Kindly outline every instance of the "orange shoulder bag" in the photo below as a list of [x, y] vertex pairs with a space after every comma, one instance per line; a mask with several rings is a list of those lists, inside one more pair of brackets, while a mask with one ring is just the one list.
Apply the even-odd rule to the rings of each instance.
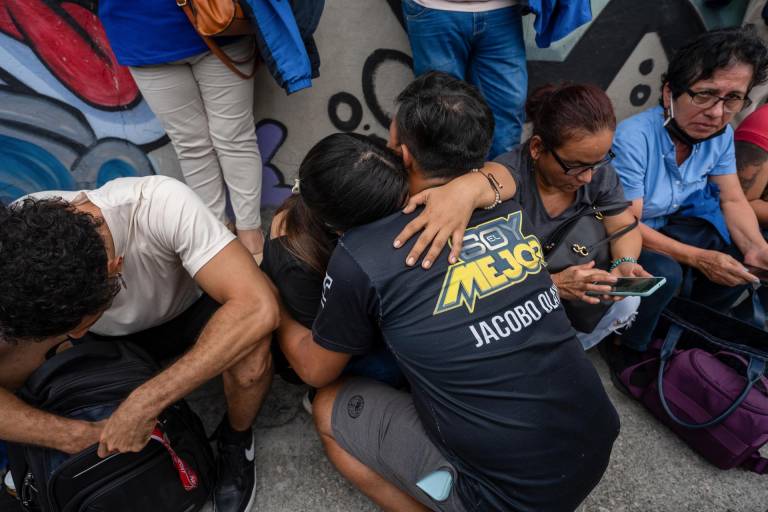
[[213, 38], [215, 36], [234, 36], [255, 34], [254, 27], [246, 15], [238, 0], [176, 0], [177, 5], [183, 10], [192, 25], [214, 55], [220, 59], [228, 68], [243, 79], [249, 79], [255, 74], [256, 66], [250, 74], [246, 74], [237, 69], [237, 64], [244, 64], [252, 60], [253, 56], [241, 61], [236, 61], [230, 58], [219, 46]]

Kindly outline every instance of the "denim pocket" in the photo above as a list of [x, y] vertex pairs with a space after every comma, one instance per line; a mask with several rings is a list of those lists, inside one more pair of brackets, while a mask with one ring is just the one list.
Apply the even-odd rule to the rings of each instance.
[[430, 10], [430, 9], [421, 5], [417, 3], [413, 0], [402, 0], [402, 8], [404, 16], [407, 20], [415, 19], [419, 17], [425, 13]]

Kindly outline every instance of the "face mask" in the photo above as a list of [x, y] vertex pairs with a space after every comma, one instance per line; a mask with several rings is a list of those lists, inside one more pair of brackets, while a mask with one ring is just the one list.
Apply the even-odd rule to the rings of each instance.
[[667, 130], [671, 136], [690, 146], [692, 146], [719, 136], [725, 132], [727, 125], [720, 130], [709, 136], [704, 138], [695, 138], [686, 133], [677, 123], [674, 117], [674, 102], [670, 100], [669, 114], [665, 119], [663, 125]]

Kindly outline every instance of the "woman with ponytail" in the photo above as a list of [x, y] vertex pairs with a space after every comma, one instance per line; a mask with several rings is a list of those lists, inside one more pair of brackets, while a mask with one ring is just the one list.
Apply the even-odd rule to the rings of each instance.
[[[339, 234], [354, 227], [370, 223], [400, 210], [407, 199], [407, 176], [401, 158], [376, 140], [353, 133], [336, 133], [326, 137], [312, 147], [300, 165], [294, 193], [276, 212], [265, 247], [262, 269], [272, 280], [279, 292], [282, 304], [280, 329], [276, 332], [277, 342], [282, 337], [303, 337], [309, 333], [322, 299], [325, 270]], [[401, 375], [389, 353], [382, 347], [381, 351], [351, 361], [346, 371], [352, 374], [369, 376], [396, 386], [401, 382]], [[287, 368], [287, 362], [274, 343], [276, 369], [286, 377], [297, 379]]]
[[[636, 220], [625, 202], [621, 184], [610, 162], [614, 156], [611, 150], [616, 121], [610, 99], [597, 86], [582, 84], [563, 84], [542, 86], [529, 96], [525, 110], [533, 129], [529, 139], [485, 166], [484, 170], [493, 174], [500, 184], [501, 200], [513, 198], [520, 203], [537, 236], [544, 245], [556, 230], [586, 208], [620, 205], [606, 212], [603, 223], [608, 236], [632, 225]], [[422, 238], [440, 240], [453, 238], [451, 257], [458, 255], [460, 249], [455, 232], [464, 230], [474, 205], [485, 204], [479, 199], [488, 193], [488, 183], [473, 174], [453, 180], [445, 186], [415, 195], [408, 201], [407, 211], [419, 204], [427, 204], [424, 211], [397, 239], [403, 241], [423, 227]], [[611, 260], [598, 267], [595, 261], [580, 265], [574, 265], [551, 274], [562, 299], [568, 303], [582, 302], [596, 306], [608, 296], [596, 297], [591, 294], [610, 290], [610, 285], [595, 283], [613, 283], [620, 277], [635, 277], [648, 275], [637, 262], [643, 243], [638, 229], [630, 229], [610, 243]], [[610, 334], [627, 325], [634, 315], [640, 301], [638, 297], [629, 297], [612, 305], [591, 332], [581, 332], [578, 336], [584, 348], [588, 349]], [[443, 245], [434, 243], [425, 259], [434, 261]], [[566, 308], [572, 322], [580, 320]], [[407, 259], [419, 257], [412, 249]], [[427, 246], [425, 242], [417, 247], [417, 253]]]
[[[593, 84], [567, 84], [541, 86], [528, 97], [525, 110], [533, 129], [530, 139], [511, 151], [498, 157], [497, 162], [507, 167], [517, 185], [516, 197], [533, 224], [535, 233], [546, 247], [555, 231], [586, 209], [612, 207], [604, 213], [603, 224], [607, 237], [622, 230], [626, 233], [610, 241], [610, 261], [594, 261], [553, 271], [552, 278], [566, 304], [578, 301], [599, 307], [601, 299], [591, 295], [600, 291], [598, 283], [613, 283], [620, 277], [638, 277], [647, 275], [638, 263], [642, 242], [639, 230], [631, 228], [637, 221], [628, 208], [618, 176], [610, 163], [614, 156], [611, 150], [616, 119], [610, 100], [601, 89]], [[628, 297], [614, 303], [606, 312], [593, 331], [578, 336], [584, 348], [588, 349], [609, 334], [625, 326], [632, 319], [640, 301], [638, 297]], [[565, 308], [576, 324], [576, 315], [585, 311], [584, 307]]]

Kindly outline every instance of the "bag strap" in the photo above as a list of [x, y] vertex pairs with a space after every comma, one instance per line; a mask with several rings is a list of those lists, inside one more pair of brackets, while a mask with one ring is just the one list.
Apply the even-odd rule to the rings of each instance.
[[[764, 359], [768, 359], [768, 353], [759, 350], [749, 345], [745, 345], [737, 342], [721, 338], [721, 334], [716, 336], [702, 327], [687, 320], [670, 308], [673, 302], [686, 301], [705, 311], [709, 309], [705, 306], [688, 299], [679, 296], [673, 298], [669, 306], [663, 310], [662, 316], [667, 319], [670, 323], [682, 326], [684, 330], [689, 331], [701, 338], [707, 343], [713, 346], [738, 353], [746, 357], [756, 357]], [[727, 317], [726, 319], [743, 324], [747, 328], [755, 331], [755, 327], [751, 325], [734, 318]], [[712, 310], [715, 317], [723, 314]], [[760, 330], [761, 335], [764, 331]]]
[[[245, 61], [235, 61], [227, 55], [213, 38], [197, 33], [203, 40], [213, 54], [223, 62], [231, 71], [244, 80], [250, 79], [255, 75], [257, 68], [255, 64], [250, 74], [245, 74], [237, 68], [236, 64], [245, 64], [249, 59]], [[188, 0], [176, 0], [177, 5], [183, 10], [193, 27], [195, 27], [195, 19], [194, 14]]]
[[634, 222], [627, 225], [621, 228], [608, 236], [602, 240], [596, 243], [591, 246], [592, 249], [596, 248], [611, 242], [616, 239], [626, 234], [631, 231], [637, 227], [639, 223], [639, 219], [636, 218]]
[[19, 395], [29, 391], [35, 394], [38, 389], [43, 383], [47, 382], [50, 377], [57, 369], [70, 366], [83, 359], [91, 360], [97, 359], [107, 361], [118, 359], [120, 356], [120, 352], [116, 345], [112, 343], [100, 342], [91, 342], [75, 345], [68, 349], [58, 353], [54, 353], [55, 359], [51, 358], [42, 366], [35, 371], [27, 380], [23, 388], [18, 391]]
[[[766, 321], [766, 314], [764, 306], [757, 291], [761, 285], [758, 284], [749, 290], [752, 311], [750, 316], [741, 320], [763, 330], [765, 329]], [[683, 278], [680, 295], [687, 299], [691, 299], [692, 295], [694, 275], [692, 267], [688, 267], [685, 272]]]
[[[600, 206], [588, 205], [584, 207], [578, 212], [570, 218], [558, 226], [548, 239], [544, 246], [545, 251], [549, 250], [560, 241], [559, 239], [568, 232], [571, 226], [581, 218], [588, 215], [600, 214], [605, 212], [622, 208], [626, 208], [630, 207], [632, 203], [628, 201], [623, 201]], [[632, 229], [631, 227], [628, 231]]]
[[689, 423], [678, 418], [671, 410], [664, 395], [663, 386], [663, 378], [666, 367], [684, 330], [682, 326], [673, 322], [670, 327], [661, 350], [659, 370], [657, 380], [658, 393], [661, 405], [671, 420], [681, 426], [691, 429], [702, 429], [711, 427], [720, 423], [730, 416], [744, 401], [755, 383], [762, 378], [766, 368], [766, 360], [751, 356], [748, 363], [747, 372], [747, 382], [741, 393], [730, 406], [726, 408], [723, 412], [707, 421], [700, 423]]
[[752, 308], [752, 314], [751, 318], [747, 320], [750, 323], [761, 329], [765, 329], [766, 323], [766, 313], [758, 292], [761, 285], [757, 284], [750, 289]]
[[[725, 350], [721, 350], [714, 353], [713, 356], [719, 359], [728, 358], [735, 360], [739, 362], [743, 368], [748, 368], [749, 361], [740, 355], [736, 353]], [[761, 376], [756, 383], [762, 385], [763, 393], [768, 397], [768, 378], [764, 376]]]

